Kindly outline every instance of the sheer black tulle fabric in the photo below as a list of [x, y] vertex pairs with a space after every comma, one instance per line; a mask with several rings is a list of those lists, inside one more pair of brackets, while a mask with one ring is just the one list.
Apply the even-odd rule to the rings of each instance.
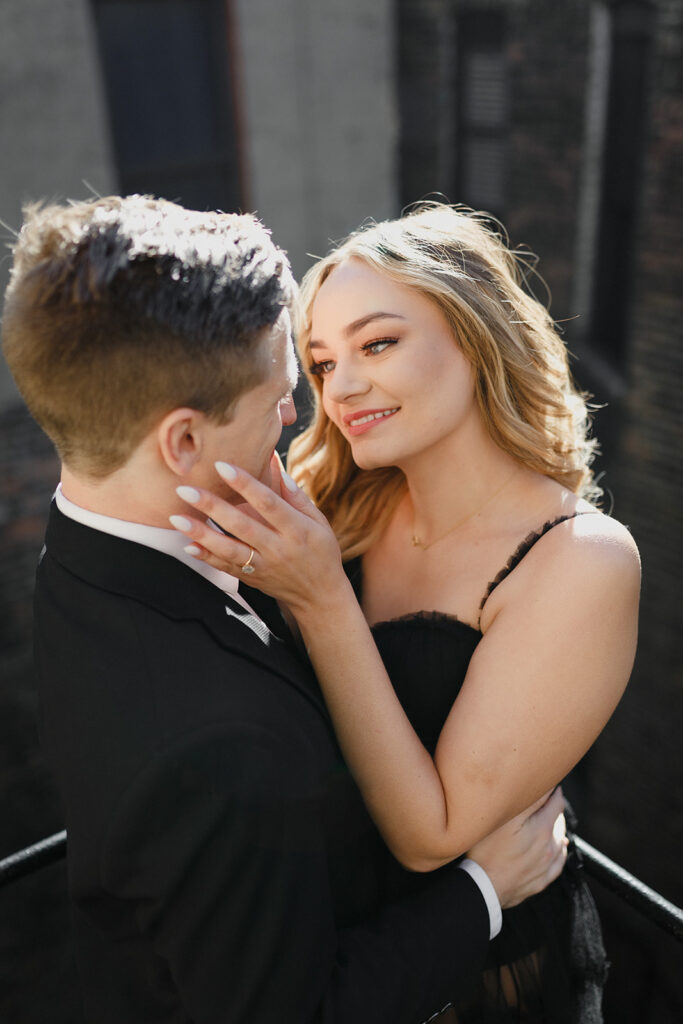
[[[564, 874], [543, 893], [504, 913], [501, 933], [491, 944], [485, 972], [468, 993], [460, 993], [452, 1008], [438, 1018], [438, 1024], [589, 1024], [602, 1024], [601, 999], [607, 968], [598, 915], [585, 880], [578, 852], [571, 847]], [[482, 636], [478, 629], [440, 612], [423, 612], [376, 624], [372, 633], [403, 708], [426, 747], [433, 753], [442, 727], [463, 682], [468, 664]], [[425, 876], [407, 871], [387, 852], [383, 883], [386, 901], [414, 891], [426, 882]], [[362, 584], [360, 562], [348, 564], [347, 571], [359, 597]]]

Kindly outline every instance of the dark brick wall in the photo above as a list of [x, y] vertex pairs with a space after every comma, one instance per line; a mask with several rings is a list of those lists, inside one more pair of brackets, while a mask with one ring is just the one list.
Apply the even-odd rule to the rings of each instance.
[[[545, 0], [503, 0], [499, 2], [461, 0], [454, 5], [456, 38], [459, 14], [469, 10], [504, 9], [507, 26], [505, 49], [509, 79], [510, 120], [507, 133], [505, 203], [501, 214], [514, 244], [525, 244], [540, 257], [539, 269], [552, 293], [552, 314], [565, 324], [567, 342], [585, 354], [574, 366], [578, 380], [609, 407], [596, 414], [596, 434], [603, 439], [604, 454], [598, 462], [615, 516], [630, 527], [641, 549], [644, 572], [638, 660], [625, 698], [578, 774], [576, 785], [583, 835], [671, 900], [683, 905], [683, 878], [680, 867], [683, 832], [683, 787], [681, 727], [683, 723], [683, 618], [680, 594], [683, 575], [683, 426], [681, 395], [683, 368], [683, 0], [654, 0], [654, 34], [646, 82], [646, 136], [639, 178], [630, 197], [637, 215], [632, 247], [633, 276], [624, 291], [627, 329], [621, 362], [601, 362], [603, 354], [591, 341], [585, 317], [574, 323], [578, 218], [582, 195], [592, 3], [586, 0], [550, 4]], [[608, 1024], [666, 1024], [683, 1019], [683, 965], [677, 943], [595, 887], [605, 922], [613, 970], [605, 1006]], [[423, 69], [422, 87], [430, 85], [427, 47], [444, 16], [444, 5], [403, 0], [404, 38], [412, 69]], [[406, 147], [402, 155], [414, 163], [404, 180], [419, 182], [421, 191], [448, 190], [434, 157], [438, 127], [424, 109], [421, 126], [428, 135], [422, 149]], [[644, 3], [615, 0], [608, 5], [639, 19]], [[420, 93], [412, 98], [410, 137], [419, 118]], [[405, 34], [423, 18], [422, 33]], [[468, 196], [450, 193], [451, 200], [467, 202]]]
[[[620, 425], [610, 474], [618, 518], [629, 525], [642, 553], [643, 576], [639, 648], [635, 670], [624, 700], [595, 748], [592, 760], [592, 790], [586, 817], [587, 837], [677, 904], [683, 905], [681, 854], [683, 847], [683, 620], [681, 594], [683, 575], [683, 423], [681, 396], [683, 381], [683, 106], [683, 4], [676, 0], [662, 0], [659, 5], [651, 73], [648, 125], [625, 370], [627, 387], [619, 414]], [[629, 1008], [622, 1020], [665, 1022], [683, 1019], [683, 965], [680, 947], [615, 906], [613, 932], [614, 977]], [[624, 946], [629, 943], [639, 951], [636, 958], [626, 958]]]
[[[2, 826], [0, 830], [0, 858], [63, 827], [63, 814], [53, 785], [42, 760], [38, 744], [36, 695], [31, 664], [33, 584], [36, 564], [41, 550], [48, 506], [59, 476], [59, 465], [51, 445], [20, 403], [0, 415], [0, 792], [2, 796]], [[0, 1020], [5, 1024], [74, 1024], [80, 1019], [77, 985], [70, 941], [64, 864], [59, 864], [0, 891]]]
[[[642, 813], [632, 819], [620, 818], [619, 808], [601, 794], [599, 833], [628, 852], [630, 863], [651, 875], [677, 901], [683, 904], [683, 880], [674, 848], [680, 852], [683, 835], [683, 794], [681, 790], [681, 742], [679, 733], [683, 674], [683, 621], [680, 598], [683, 567], [683, 419], [681, 411], [681, 386], [683, 379], [683, 251], [680, 244], [683, 227], [683, 80], [681, 58], [681, 24], [679, 20], [677, 49], [672, 48], [673, 34], [661, 32], [658, 43], [638, 245], [632, 315], [626, 367], [628, 386], [621, 413], [622, 426], [613, 474], [618, 515], [632, 528], [643, 558], [643, 594], [638, 663], [623, 709], [630, 709], [630, 716], [618, 715], [622, 745], [632, 763], [629, 780]], [[666, 817], [659, 816], [662, 794], [666, 793]]]
[[35, 568], [42, 545], [47, 509], [59, 476], [59, 466], [51, 445], [21, 404], [0, 415], [0, 670], [2, 681], [0, 692], [0, 782], [4, 807], [11, 807], [12, 815], [5, 815], [0, 840], [0, 856], [10, 853], [18, 844], [32, 842], [44, 835], [50, 824], [58, 825], [59, 817], [52, 813], [45, 816], [48, 783], [37, 749], [35, 698], [31, 672], [32, 602]]
[[31, 633], [33, 577], [37, 558], [42, 546], [46, 509], [59, 477], [59, 465], [51, 444], [19, 401], [0, 416], [0, 596], [0, 656], [3, 660], [24, 658]]

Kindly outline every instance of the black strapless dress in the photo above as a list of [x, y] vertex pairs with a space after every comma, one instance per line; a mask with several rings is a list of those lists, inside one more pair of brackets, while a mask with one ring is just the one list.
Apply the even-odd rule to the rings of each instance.
[[[601, 1002], [607, 967], [598, 914], [583, 874], [579, 852], [570, 845], [567, 865], [561, 877], [540, 894], [503, 913], [503, 928], [491, 946], [486, 970], [475, 990], [462, 995], [443, 1017], [464, 1024], [501, 1024], [508, 1021], [529, 1024], [602, 1024]], [[433, 754], [443, 725], [460, 689], [472, 655], [482, 636], [480, 630], [444, 613], [428, 611], [378, 623], [371, 629], [388, 673], [407, 716], [427, 749]], [[421, 887], [426, 876], [407, 871], [387, 852], [384, 898], [389, 901]], [[524, 541], [485, 592], [481, 609], [494, 588], [511, 572], [537, 540], [556, 524], [572, 517], [566, 516], [550, 521]], [[360, 601], [363, 584], [360, 558], [348, 563], [347, 572]]]

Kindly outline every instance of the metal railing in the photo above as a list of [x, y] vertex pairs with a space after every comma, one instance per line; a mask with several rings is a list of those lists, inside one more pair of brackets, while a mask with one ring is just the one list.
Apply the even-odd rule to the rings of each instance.
[[652, 889], [578, 836], [574, 834], [573, 841], [583, 860], [585, 871], [599, 882], [673, 937], [679, 941], [683, 941], [683, 910]]
[[[583, 860], [584, 870], [591, 876], [677, 940], [683, 942], [683, 910], [669, 901], [628, 872], [577, 835], [573, 835], [572, 839]], [[67, 842], [66, 830], [55, 834], [0, 860], [0, 887], [7, 885], [65, 857]]]
[[61, 831], [0, 860], [0, 887], [4, 886], [64, 858], [66, 853], [66, 831]]

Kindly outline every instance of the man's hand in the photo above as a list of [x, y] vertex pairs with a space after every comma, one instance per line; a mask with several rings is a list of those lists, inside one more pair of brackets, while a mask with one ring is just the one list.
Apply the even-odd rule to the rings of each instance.
[[478, 842], [466, 855], [486, 871], [495, 889], [503, 908], [512, 907], [544, 889], [561, 874], [566, 861], [568, 844], [564, 815], [564, 799], [561, 787], [557, 786], [550, 794], [546, 794], [530, 807], [497, 830]]

